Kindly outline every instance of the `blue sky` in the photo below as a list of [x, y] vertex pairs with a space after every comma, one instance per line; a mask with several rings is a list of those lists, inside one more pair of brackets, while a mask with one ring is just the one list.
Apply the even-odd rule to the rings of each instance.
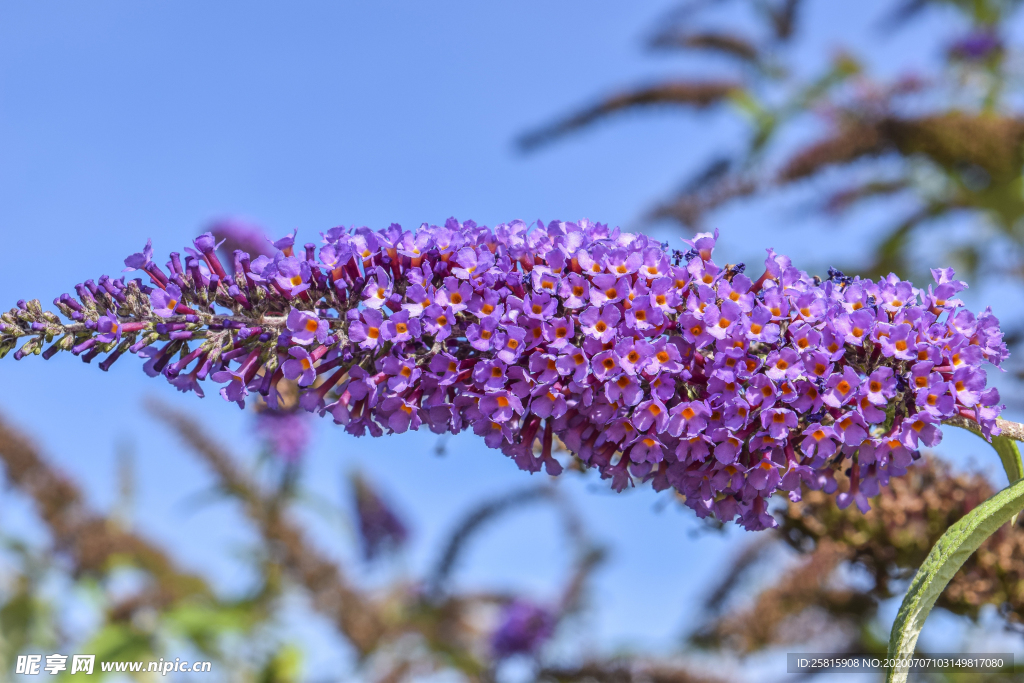
[[[439, 224], [451, 215], [488, 224], [504, 221], [584, 217], [632, 228], [652, 201], [669, 193], [717, 147], [737, 144], [740, 125], [676, 112], [624, 117], [529, 156], [515, 151], [514, 136], [612, 88], [681, 73], [708, 77], [720, 69], [644, 52], [641, 40], [672, 2], [303, 2], [103, 2], [2, 3], [0, 15], [0, 228], [6, 257], [0, 271], [1, 306], [35, 296], [46, 302], [83, 279], [120, 271], [122, 260], [152, 237], [157, 254], [180, 249], [214, 217], [234, 214], [256, 220], [277, 236], [298, 227], [302, 242], [335, 225]], [[238, 552], [251, 537], [234, 509], [222, 504], [191, 512], [185, 501], [211, 484], [202, 469], [139, 406], [151, 394], [193, 413], [241, 452], [253, 452], [250, 416], [215, 397], [198, 402], [146, 377], [132, 360], [122, 360], [107, 374], [69, 357], [0, 362], [0, 410], [27, 430], [84, 487], [95, 506], [106, 509], [115, 500], [116, 443], [132, 443], [138, 463], [137, 526], [227, 590], [238, 590], [249, 579]], [[672, 508], [659, 512], [651, 492], [611, 495], [592, 479], [562, 482], [594, 534], [613, 550], [596, 583], [586, 637], [594, 643], [664, 649], [675, 643], [703, 590], [744, 538], [743, 532], [704, 536], [692, 516]], [[528, 482], [511, 462], [468, 437], [453, 439], [444, 458], [433, 455], [436, 438], [428, 433], [359, 441], [326, 424], [318, 426], [305, 480], [310, 490], [339, 503], [344, 472], [357, 465], [368, 471], [414, 520], [416, 536], [407, 561], [413, 572], [432, 560], [443, 534], [469, 505]], [[811, 270], [864, 250], [879, 215], [865, 212], [841, 227], [807, 220], [791, 227], [794, 204], [735, 209], [720, 216], [726, 260], [760, 260], [764, 247], [775, 246]], [[461, 576], [471, 585], [516, 585], [548, 598], [566, 560], [553, 517], [538, 510], [502, 523], [474, 549]], [[908, 62], [926, 69], [936, 55], [935, 40], [956, 34], [948, 16], [937, 13], [911, 31], [883, 40], [871, 28], [883, 2], [812, 2], [805, 21], [818, 36], [805, 64], [843, 44], [869, 47], [868, 60], [884, 74]], [[294, 634], [311, 645], [311, 670], [326, 670], [347, 658], [322, 625], [297, 618]], [[308, 521], [324, 545], [343, 557], [351, 556], [351, 539], [310, 512]], [[7, 491], [0, 495], [0, 523], [34, 532], [23, 505]]]

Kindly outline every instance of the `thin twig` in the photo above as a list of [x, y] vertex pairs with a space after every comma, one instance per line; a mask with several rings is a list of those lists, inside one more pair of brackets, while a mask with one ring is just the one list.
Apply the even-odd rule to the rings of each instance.
[[[1024, 424], [1009, 421], [1002, 419], [996, 419], [996, 425], [1001, 431], [1001, 435], [1016, 441], [1024, 441]], [[976, 421], [966, 417], [957, 415], [943, 421], [947, 424], [969, 430], [982, 437], [982, 431], [980, 426]]]

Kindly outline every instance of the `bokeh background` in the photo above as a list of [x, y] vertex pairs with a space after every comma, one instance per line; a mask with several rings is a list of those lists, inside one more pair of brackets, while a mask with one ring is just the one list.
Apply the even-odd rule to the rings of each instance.
[[[757, 3], [718, 2], [683, 16], [675, 0], [639, 3], [593, 2], [153, 3], [101, 1], [0, 4], [0, 293], [7, 305], [22, 297], [50, 300], [79, 281], [121, 271], [122, 260], [152, 237], [157, 254], [180, 249], [220, 217], [245, 218], [276, 238], [297, 227], [301, 243], [336, 225], [441, 224], [450, 216], [491, 225], [510, 220], [590, 218], [677, 242], [699, 226], [650, 212], [724, 154], [742, 158], [751, 138], [751, 118], [680, 105], [624, 113], [530, 151], [518, 143], [525, 135], [611, 93], [668, 80], [714, 81], [742, 75], [762, 102], [776, 106], [791, 95], [786, 82], [812, 80], [831, 70], [838, 54], [855, 54], [863, 80], [886, 85], [910, 75], [941, 86], [918, 94], [906, 111], [946, 110], [977, 83], [951, 77], [950, 46], [978, 28], [978, 18], [949, 3], [925, 3], [900, 23], [901, 4], [886, 0], [801, 2], [794, 41], [772, 47], [791, 81], [771, 77], [770, 66], [735, 65], [734, 55], [646, 47], [659, 28], [715, 26], [756, 36], [766, 23]], [[62, 357], [0, 362], [0, 411], [82, 489], [91, 505], [155, 542], [225, 595], [242, 595], [260, 580], [249, 551], [258, 538], [237, 505], [213, 494], [216, 480], [143, 405], [150, 395], [191, 414], [220, 441], [247, 457], [262, 450], [252, 414], [209, 395], [203, 402], [148, 379], [133, 362], [118, 362], [107, 374]], [[369, 586], [420, 575], [436, 560], [446, 535], [472, 506], [539, 480], [467, 435], [442, 441], [428, 432], [358, 440], [322, 421], [302, 459], [295, 514], [316, 544]], [[674, 658], [699, 618], [710, 589], [752, 538], [739, 529], [714, 530], [672, 501], [645, 489], [614, 495], [593, 477], [572, 476], [558, 485], [608, 557], [590, 578], [585, 609], [558, 640], [565, 652], [636, 652]], [[719, 228], [722, 259], [758, 264], [771, 246], [813, 273], [834, 265], [871, 271], [890, 228], [922, 201], [923, 192], [892, 193], [841, 212], [819, 207], [845, 171], [861, 182], [898, 175], [911, 154], [900, 151], [893, 158], [822, 171], [809, 180], [736, 196], [698, 221], [701, 228]], [[571, 563], [557, 516], [539, 506], [498, 520], [469, 549], [456, 577], [467, 590], [514, 590], [541, 602], [554, 600]], [[969, 303], [990, 306], [1007, 322], [1023, 316], [1018, 223], [994, 240], [983, 209], [957, 206], [904, 245], [909, 276], [946, 263], [958, 239], [981, 244]], [[353, 650], [299, 589], [287, 594], [273, 620], [274, 634], [302, 650], [301, 680], [335, 680], [356, 675]], [[385, 564], [361, 564], [347, 476], [357, 469], [381, 487], [411, 528], [407, 548]], [[1024, 651], [1024, 642], [990, 610], [981, 621], [935, 615], [921, 643], [934, 650]], [[778, 164], [834, 128], [837, 115], [816, 101], [777, 134], [750, 171]], [[53, 579], [38, 588], [62, 612], [59, 620], [71, 641], [96, 627], [95, 605], [70, 582]], [[0, 526], [5, 534], [45, 548], [49, 532], [26, 497], [13, 487], [0, 494]], [[1024, 25], [1008, 2], [998, 6], [1006, 112], [1020, 106], [1014, 47], [1024, 38]], [[957, 468], [975, 468], [1000, 487], [1006, 482], [989, 447], [967, 435], [949, 434], [939, 452]], [[728, 677], [786, 677], [777, 650], [759, 657], [715, 659], [710, 672]], [[782, 553], [749, 582], [755, 588], [788, 571], [790, 558]], [[1013, 372], [996, 379], [1016, 419], [1022, 416]], [[899, 599], [883, 601], [876, 627], [886, 632]], [[500, 675], [529, 678], [530, 666], [513, 664]], [[941, 194], [941, 182], [918, 175], [919, 186]], [[862, 83], [852, 89], [863, 105], [875, 92]]]

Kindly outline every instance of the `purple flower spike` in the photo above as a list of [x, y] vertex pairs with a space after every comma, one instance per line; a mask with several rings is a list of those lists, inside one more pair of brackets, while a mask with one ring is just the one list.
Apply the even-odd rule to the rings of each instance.
[[[77, 286], [54, 305], [72, 321], [63, 327], [25, 301], [0, 321], [0, 356], [14, 349], [18, 337], [32, 337], [14, 355], [25, 358], [59, 333], [72, 336], [41, 351], [48, 359], [66, 347], [87, 361], [105, 352], [104, 370], [126, 350], [144, 357], [143, 371], [201, 395], [206, 378], [222, 383], [221, 395], [242, 405], [252, 391], [277, 404], [279, 379], [298, 381], [300, 408], [332, 419], [352, 434], [377, 436], [427, 427], [436, 433], [472, 431], [524, 470], [558, 475], [568, 457], [599, 471], [615, 490], [646, 484], [675, 490], [700, 517], [713, 516], [755, 530], [775, 526], [767, 501], [776, 493], [797, 495], [802, 484], [836, 492], [834, 470], [849, 471], [850, 486], [836, 501], [866, 509], [879, 487], [914, 463], [919, 449], [939, 443], [942, 424], [953, 418], [974, 420], [984, 435], [998, 434], [999, 393], [987, 383], [986, 365], [998, 366], [1009, 356], [998, 321], [989, 311], [969, 312], [956, 296], [967, 287], [948, 269], [933, 269], [934, 284], [922, 290], [892, 274], [877, 281], [839, 275], [822, 282], [795, 268], [789, 259], [770, 250], [757, 280], [714, 263], [715, 233], [695, 235], [685, 256], [650, 239], [589, 221], [486, 227], [450, 220], [444, 227], [328, 229], [318, 252], [314, 244], [295, 254], [294, 234], [276, 242], [274, 255], [232, 253], [233, 277], [226, 277], [215, 254], [224, 232], [200, 235], [184, 264], [172, 253], [169, 278], [154, 264], [151, 244], [125, 261], [129, 268], [146, 270], [157, 287], [103, 277]], [[529, 647], [503, 644], [501, 652], [526, 651]], [[570, 453], [557, 456], [556, 438]]]

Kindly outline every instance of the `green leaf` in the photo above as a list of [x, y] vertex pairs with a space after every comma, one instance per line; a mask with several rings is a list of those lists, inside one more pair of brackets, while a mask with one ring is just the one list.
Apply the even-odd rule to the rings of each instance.
[[[1024, 507], [1024, 479], [1011, 485], [977, 507], [948, 529], [934, 546], [914, 577], [901, 606], [891, 631], [888, 652], [889, 657], [911, 656], [926, 618], [942, 591], [971, 554], [990, 536]], [[904, 683], [907, 679], [907, 668], [895, 668], [888, 672], [887, 683]]]

